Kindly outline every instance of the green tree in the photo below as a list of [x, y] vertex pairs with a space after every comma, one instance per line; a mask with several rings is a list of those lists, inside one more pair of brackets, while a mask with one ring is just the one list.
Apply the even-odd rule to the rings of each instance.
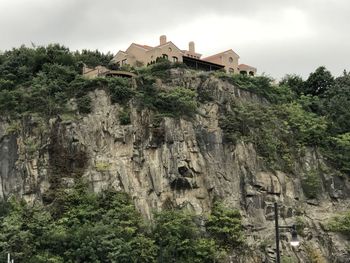
[[328, 158], [328, 159], [333, 165], [335, 167], [344, 173], [350, 175], [350, 132], [345, 133], [337, 135], [338, 136], [331, 137], [329, 138], [327, 146], [323, 148], [324, 152], [324, 153]]
[[304, 94], [310, 94], [314, 96], [318, 96], [322, 95], [331, 88], [334, 84], [334, 78], [330, 72], [323, 66], [316, 68], [315, 72], [311, 73], [308, 78], [305, 82], [304, 90]]
[[244, 241], [242, 224], [241, 220], [241, 216], [238, 210], [225, 207], [222, 203], [216, 202], [213, 207], [210, 215], [206, 224], [206, 228], [209, 234], [214, 237], [217, 242], [222, 246], [232, 249], [236, 248], [242, 245]]
[[160, 111], [166, 113], [172, 114], [175, 116], [187, 115], [191, 116], [196, 112], [197, 108], [197, 101], [195, 100], [196, 94], [194, 91], [182, 87], [178, 87], [167, 91], [160, 91], [154, 99], [153, 105]]
[[99, 65], [105, 66], [109, 66], [109, 64], [113, 57], [113, 55], [109, 52], [105, 54], [97, 50], [91, 51], [93, 50], [89, 50], [83, 49], [82, 51], [78, 51], [74, 52], [74, 57], [76, 62], [81, 62], [85, 64], [89, 67], [95, 67]]
[[172, 210], [170, 211], [164, 211], [155, 215], [155, 228], [154, 233], [156, 242], [159, 247], [159, 262], [189, 262], [188, 260], [191, 258], [195, 251], [194, 250], [193, 241], [198, 238], [199, 234], [198, 228], [194, 222], [192, 215], [181, 211]]
[[332, 133], [344, 133], [350, 131], [350, 111], [348, 110], [350, 107], [350, 74], [345, 71], [343, 76], [336, 78], [334, 86], [325, 93], [325, 97], [323, 101], [325, 114], [335, 124], [331, 128]]
[[286, 86], [296, 93], [297, 95], [301, 95], [303, 93], [304, 83], [303, 79], [299, 76], [294, 74], [287, 74], [287, 75], [283, 77], [281, 81], [279, 82], [279, 86]]

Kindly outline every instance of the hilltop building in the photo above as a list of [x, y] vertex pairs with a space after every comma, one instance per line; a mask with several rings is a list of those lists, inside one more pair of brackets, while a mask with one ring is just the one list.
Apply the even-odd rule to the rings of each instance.
[[153, 64], [160, 57], [165, 58], [173, 62], [182, 62], [190, 67], [202, 70], [212, 70], [225, 69], [228, 73], [239, 74], [237, 73], [255, 75], [257, 70], [256, 68], [245, 64], [239, 64], [239, 55], [231, 49], [205, 58], [201, 58], [202, 54], [195, 52], [195, 43], [190, 41], [188, 50], [182, 50], [176, 46], [173, 42], [167, 40], [166, 35], [160, 36], [160, 41], [159, 45], [154, 47], [133, 43], [124, 51], [118, 51], [118, 52], [111, 61], [120, 66], [128, 64], [132, 66], [137, 66]]

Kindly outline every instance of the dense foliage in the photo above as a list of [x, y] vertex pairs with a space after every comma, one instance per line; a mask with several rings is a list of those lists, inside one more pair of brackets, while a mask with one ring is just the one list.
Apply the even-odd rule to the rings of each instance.
[[[221, 117], [220, 124], [224, 131], [226, 140], [232, 142], [243, 140], [255, 143], [259, 155], [264, 157], [269, 167], [275, 169], [280, 169], [293, 172], [292, 166], [303, 153], [305, 147], [318, 147], [333, 167], [346, 174], [350, 174], [350, 139], [349, 135], [350, 127], [349, 119], [350, 97], [350, 74], [345, 71], [343, 76], [335, 78], [325, 67], [321, 67], [311, 74], [305, 82], [301, 77], [294, 75], [288, 75], [277, 85], [272, 83], [270, 78], [263, 76], [251, 78], [246, 76], [234, 75], [228, 75], [220, 72], [217, 76], [243, 89], [254, 93], [265, 100], [265, 102], [247, 103], [233, 103], [231, 107], [232, 111], [228, 111]], [[303, 182], [310, 185], [311, 177], [313, 182], [320, 181], [313, 177], [319, 177], [317, 172], [315, 176], [305, 176]], [[316, 195], [311, 193], [308, 197], [312, 198]]]
[[85, 185], [78, 182], [74, 188], [62, 190], [61, 194], [51, 206], [45, 207], [37, 203], [31, 206], [20, 200], [12, 199], [8, 202], [1, 204], [0, 260], [5, 262], [7, 252], [11, 253], [16, 262], [36, 263], [45, 262], [57, 263], [62, 262], [196, 262], [212, 262], [225, 256], [227, 252], [238, 247], [242, 244], [242, 228], [239, 213], [235, 210], [230, 210], [220, 204], [220, 210], [216, 212], [215, 207], [207, 225], [210, 235], [206, 233], [199, 223], [202, 219], [190, 213], [179, 210], [167, 210], [155, 214], [155, 220], [153, 224], [147, 223], [136, 210], [129, 197], [124, 193], [107, 190], [99, 194], [91, 193]]
[[[171, 116], [191, 115], [196, 112], [197, 103], [195, 99], [197, 95], [195, 91], [181, 87], [169, 90], [159, 90], [155, 83], [157, 78], [167, 79], [170, 69], [176, 67], [184, 67], [183, 64], [160, 60], [159, 62], [146, 68], [138, 68], [139, 78], [138, 90], [132, 89], [130, 80], [122, 78], [104, 78], [86, 79], [81, 76], [81, 71], [84, 64], [90, 67], [101, 65], [107, 66], [112, 57], [112, 54], [104, 54], [98, 51], [92, 51], [84, 50], [80, 52], [70, 52], [68, 48], [56, 44], [45, 47], [38, 47], [28, 48], [23, 46], [17, 49], [7, 51], [0, 55], [0, 113], [14, 118], [18, 118], [29, 113], [37, 113], [46, 118], [54, 117], [60, 114], [72, 113], [71, 100], [75, 101], [79, 113], [86, 114], [92, 111], [91, 99], [88, 93], [98, 88], [106, 90], [110, 95], [112, 103], [126, 104], [130, 99], [135, 98], [142, 105], [149, 107], [162, 113], [167, 113]], [[127, 70], [137, 71], [133, 67]]]
[[[74, 189], [58, 190], [45, 208], [37, 203], [31, 206], [14, 198], [0, 205], [0, 260], [5, 262], [6, 252], [11, 252], [16, 262], [209, 262], [213, 262], [225, 256], [227, 252], [243, 245], [244, 241], [240, 213], [229, 209], [217, 202], [208, 218], [201, 218], [180, 210], [163, 211], [154, 215], [154, 223], [145, 222], [125, 194], [109, 191], [98, 194], [90, 193], [83, 184], [78, 184]], [[295, 75], [286, 75], [279, 84], [274, 84], [271, 78], [264, 76], [253, 77], [215, 72], [215, 76], [255, 95], [250, 101], [227, 101], [219, 105], [221, 112], [220, 125], [224, 133], [226, 142], [234, 144], [240, 141], [253, 143], [267, 169], [276, 169], [296, 173], [295, 166], [307, 147], [320, 149], [327, 162], [343, 174], [350, 175], [350, 73], [345, 71], [341, 77], [335, 77], [324, 67], [319, 67], [305, 80]], [[123, 110], [119, 112], [119, 124], [126, 125], [131, 123], [129, 100], [133, 100], [139, 107], [147, 107], [156, 112], [156, 116], [181, 117], [194, 117], [199, 103], [214, 102], [212, 91], [177, 86], [172, 88], [158, 83], [159, 78], [166, 84], [172, 68], [185, 65], [161, 60], [150, 66], [136, 69], [129, 67], [123, 68], [138, 73], [135, 86], [130, 80], [118, 77], [87, 79], [81, 76], [83, 64], [92, 67], [99, 65], [109, 66], [112, 55], [94, 51], [72, 52], [64, 46], [55, 44], [45, 47], [22, 47], [0, 53], [0, 114], [14, 120], [8, 130], [15, 133], [18, 129], [17, 120], [28, 114], [35, 114], [47, 120], [58, 115], [81, 113], [88, 115], [93, 109], [90, 91], [103, 88], [110, 96], [111, 102], [120, 104]], [[318, 198], [322, 188], [321, 171], [312, 169], [299, 177], [306, 198]], [[334, 218], [328, 229], [349, 235], [349, 214]], [[28, 154], [37, 152], [37, 142], [29, 140], [24, 143]], [[108, 164], [98, 163], [95, 168], [103, 172]]]
[[339, 232], [345, 235], [346, 238], [350, 240], [350, 212], [348, 209], [348, 211], [341, 215], [338, 215], [332, 218], [332, 220], [328, 223], [327, 228], [329, 231], [338, 232]]
[[29, 48], [23, 46], [19, 48], [7, 51], [0, 55], [0, 113], [14, 117], [18, 117], [26, 113], [37, 113], [49, 117], [68, 111], [67, 106], [67, 102], [73, 98], [78, 98], [78, 105], [80, 113], [88, 113], [90, 109], [89, 99], [85, 96], [90, 89], [85, 88], [94, 84], [80, 77], [80, 75], [83, 65], [94, 66], [98, 64], [106, 65], [111, 59], [111, 54], [105, 55], [97, 51], [92, 51], [84, 50], [81, 52], [71, 52], [66, 47], [56, 44], [45, 47], [37, 47]]

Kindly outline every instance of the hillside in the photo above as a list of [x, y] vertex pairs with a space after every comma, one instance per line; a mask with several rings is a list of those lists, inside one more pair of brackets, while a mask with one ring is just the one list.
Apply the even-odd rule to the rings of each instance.
[[302, 246], [294, 249], [289, 245], [290, 233], [282, 233], [282, 262], [349, 262], [350, 214], [350, 74], [346, 72], [336, 79], [323, 67], [319, 68], [305, 81], [296, 76], [287, 76], [278, 85], [266, 76], [251, 77], [215, 72], [202, 72], [191, 70], [182, 65], [163, 61], [146, 68], [123, 68], [138, 74], [137, 79], [105, 78], [86, 79], [81, 76], [82, 64], [107, 66], [111, 56], [95, 51], [72, 52], [58, 44], [46, 47], [13, 49], [0, 55], [0, 192], [3, 200], [1, 212], [0, 259], [4, 261], [7, 252], [12, 252], [16, 262], [132, 262], [205, 262], [259, 262], [274, 262], [274, 201], [279, 203], [281, 225], [297, 224]]

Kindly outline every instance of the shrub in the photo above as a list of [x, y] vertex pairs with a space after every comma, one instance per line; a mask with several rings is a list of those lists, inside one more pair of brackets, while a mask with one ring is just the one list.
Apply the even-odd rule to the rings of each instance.
[[110, 163], [106, 162], [97, 162], [96, 161], [95, 166], [96, 171], [100, 172], [104, 172], [109, 170], [111, 166]]
[[111, 78], [109, 79], [108, 80], [108, 88], [110, 92], [111, 98], [112, 103], [119, 103], [124, 104], [128, 102], [135, 94], [135, 92], [131, 89], [129, 80], [128, 80], [121, 78]]
[[327, 122], [324, 117], [320, 117], [313, 113], [305, 111], [299, 104], [295, 103], [291, 103], [283, 105], [279, 108], [281, 118], [288, 120], [288, 124], [295, 136], [295, 139], [299, 142], [311, 146], [321, 145], [324, 141], [328, 123]]
[[301, 180], [301, 185], [304, 193], [307, 198], [312, 199], [317, 198], [322, 188], [321, 185], [321, 180], [319, 176], [319, 173], [315, 170], [311, 170], [307, 172]]
[[344, 234], [350, 241], [350, 211], [348, 211], [341, 215], [338, 215], [334, 217], [328, 222], [327, 227], [328, 230], [334, 232], [338, 232]]
[[182, 87], [178, 87], [166, 89], [158, 89], [155, 84], [155, 78], [149, 76], [145, 76], [138, 80], [139, 84], [139, 91], [138, 98], [141, 104], [152, 109], [158, 111], [158, 113], [165, 114], [169, 116], [177, 117], [182, 116], [192, 116], [196, 113], [197, 107], [197, 101], [196, 99], [197, 93], [193, 90]]
[[119, 112], [119, 120], [121, 125], [127, 125], [131, 123], [130, 114], [131, 113], [127, 110], [122, 110], [124, 111]]
[[213, 207], [212, 212], [209, 217], [205, 226], [208, 232], [221, 246], [227, 247], [231, 249], [239, 246], [243, 244], [243, 229], [241, 220], [241, 216], [238, 210], [225, 207], [222, 203], [216, 202]]
[[217, 257], [221, 249], [217, 245], [215, 241], [211, 238], [203, 237], [199, 227], [196, 223], [196, 218], [193, 214], [179, 210], [166, 210], [159, 213], [155, 214], [155, 227], [153, 233], [157, 244], [159, 248], [159, 262], [190, 262], [199, 263], [203, 262], [207, 263], [214, 262]]
[[333, 165], [335, 167], [341, 171], [342, 172], [349, 175], [350, 173], [350, 132], [342, 134], [340, 134], [335, 137], [330, 137], [327, 144], [323, 149], [323, 153]]
[[92, 101], [90, 96], [88, 95], [86, 95], [79, 98], [77, 98], [77, 106], [80, 113], [86, 114], [90, 113], [92, 109], [92, 104], [91, 106]]
[[167, 91], [160, 91], [156, 97], [153, 105], [161, 112], [174, 114], [175, 116], [186, 115], [190, 116], [194, 114], [197, 110], [196, 93], [192, 90], [180, 87], [176, 87], [178, 88], [171, 89]]
[[215, 75], [219, 78], [228, 82], [237, 87], [254, 93], [260, 97], [264, 98], [272, 103], [284, 103], [289, 102], [293, 100], [295, 96], [293, 91], [287, 86], [283, 85], [275, 85], [271, 83], [273, 83], [273, 79], [269, 77], [265, 76], [259, 76], [253, 77], [245, 75], [239, 74], [229, 74], [221, 72], [216, 72]]
[[305, 250], [307, 257], [308, 262], [313, 263], [327, 263], [327, 261], [322, 254], [322, 253], [319, 248], [315, 248], [311, 242], [308, 242], [304, 244]]

